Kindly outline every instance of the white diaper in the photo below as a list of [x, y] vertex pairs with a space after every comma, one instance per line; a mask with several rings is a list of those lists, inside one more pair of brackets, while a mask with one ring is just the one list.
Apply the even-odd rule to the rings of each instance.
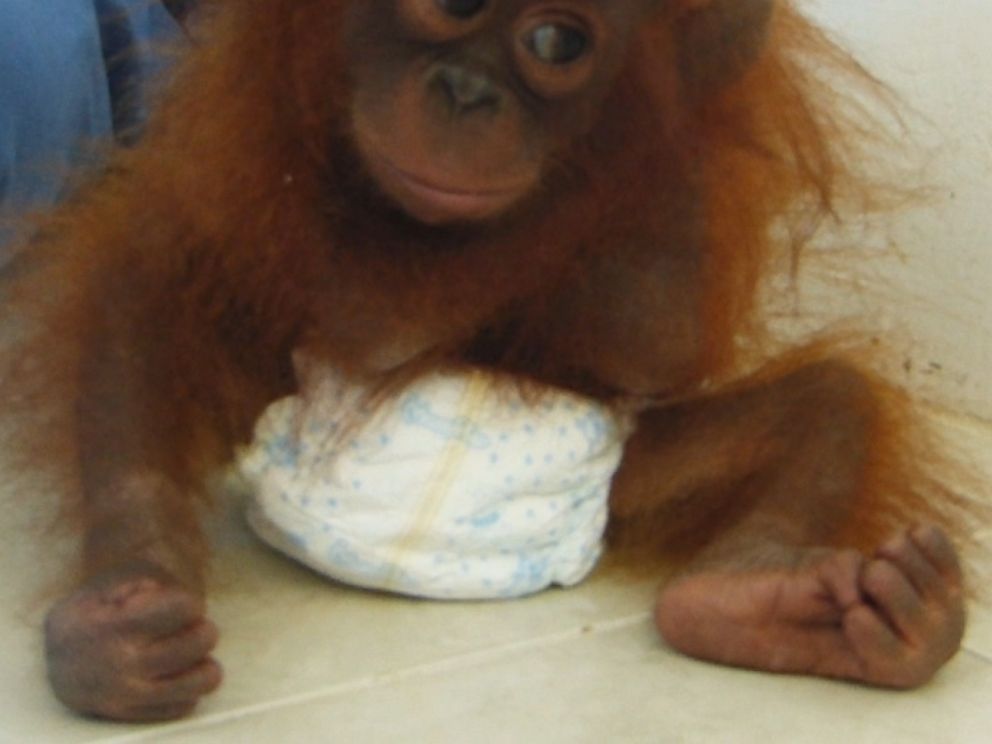
[[554, 584], [573, 585], [590, 573], [601, 553], [609, 487], [629, 428], [627, 418], [604, 405], [561, 391], [546, 391], [532, 404], [494, 375], [478, 371], [430, 375], [364, 415], [363, 391], [342, 384], [333, 373], [309, 375], [307, 395], [287, 398], [273, 404], [259, 421], [254, 442], [242, 455], [239, 466], [255, 492], [248, 519], [257, 533], [274, 547], [326, 575], [351, 584], [421, 597], [457, 599], [509, 598], [535, 592]]

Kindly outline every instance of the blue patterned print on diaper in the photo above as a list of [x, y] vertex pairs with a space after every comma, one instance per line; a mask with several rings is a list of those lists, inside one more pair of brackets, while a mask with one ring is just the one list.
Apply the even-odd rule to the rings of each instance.
[[339, 436], [341, 421], [353, 421], [362, 396], [344, 387], [329, 371], [308, 394], [274, 403], [259, 422], [254, 443], [241, 457], [241, 470], [256, 490], [248, 521], [268, 543], [315, 569], [343, 582], [423, 597], [470, 599], [504, 598], [533, 593], [553, 584], [570, 585], [580, 581], [595, 565], [601, 552], [610, 481], [619, 463], [627, 428], [625, 420], [605, 406], [559, 391], [548, 391], [536, 404], [524, 403], [483, 373], [438, 374], [424, 378], [378, 408], [345, 436]]

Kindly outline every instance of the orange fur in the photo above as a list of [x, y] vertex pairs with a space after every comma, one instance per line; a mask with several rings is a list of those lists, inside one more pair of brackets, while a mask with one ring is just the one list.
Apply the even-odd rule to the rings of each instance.
[[[831, 214], [844, 197], [863, 185], [851, 175], [848, 145], [860, 135], [819, 75], [863, 82], [861, 70], [785, 2], [779, 4], [767, 48], [743, 77], [696, 107], [683, 106], [671, 56], [672, 21], [664, 14], [645, 28], [607, 105], [624, 116], [605, 116], [591, 135], [562, 159], [567, 165], [554, 208], [519, 231], [498, 230], [454, 251], [384, 225], [362, 223], [349, 213], [360, 176], [335, 147], [349, 135], [343, 112], [350, 92], [334, 39], [346, 1], [227, 0], [212, 7], [144, 140], [136, 149], [117, 153], [101, 180], [47, 221], [9, 300], [26, 327], [0, 379], [4, 405], [19, 415], [14, 446], [31, 470], [58, 469], [60, 490], [80, 494], [78, 439], [81, 376], [88, 348], [119, 316], [139, 318], [153, 352], [149, 374], [157, 394], [142, 412], [165, 432], [163, 462], [185, 489], [196, 492], [205, 472], [225, 460], [268, 401], [295, 388], [288, 355], [307, 344], [349, 374], [370, 375], [385, 341], [437, 337], [429, 357], [417, 357], [403, 373], [461, 359], [479, 329], [499, 324], [508, 307], [531, 308], [518, 345], [513, 337], [498, 362], [517, 372], [584, 388], [587, 382], [527, 345], [527, 330], [545, 322], [543, 296], [587, 266], [589, 258], [629, 240], [672, 239], [672, 203], [695, 183], [705, 219], [702, 349], [692, 370], [667, 397], [689, 399], [732, 388], [744, 367], [737, 349], [742, 335], [760, 339], [760, 320], [754, 313], [759, 282], [798, 247], [780, 227]], [[913, 486], [926, 482], [904, 444], [903, 404], [895, 393], [883, 393], [871, 414], [875, 446], [865, 468], [861, 514], [839, 538], [869, 544], [898, 518], [934, 515], [936, 509]], [[777, 376], [816, 357], [806, 352], [775, 368]]]

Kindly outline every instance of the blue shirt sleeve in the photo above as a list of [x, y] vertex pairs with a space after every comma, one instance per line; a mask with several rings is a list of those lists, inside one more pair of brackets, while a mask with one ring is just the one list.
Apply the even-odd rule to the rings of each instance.
[[[113, 134], [126, 139], [138, 128], [147, 111], [148, 87], [165, 63], [158, 50], [178, 33], [178, 25], [159, 3], [146, 0], [61, 0], [52, 3], [39, 0], [3, 0], [0, 4], [0, 216], [48, 207], [64, 196], [70, 174], [95, 163], [100, 148]], [[0, 222], [0, 246], [4, 241], [3, 226]]]
[[113, 110], [113, 129], [119, 139], [129, 141], [139, 132], [148, 112], [148, 102], [156, 82], [164, 71], [168, 60], [167, 47], [179, 34], [179, 25], [161, 3], [147, 0], [94, 0], [100, 24], [101, 48]]

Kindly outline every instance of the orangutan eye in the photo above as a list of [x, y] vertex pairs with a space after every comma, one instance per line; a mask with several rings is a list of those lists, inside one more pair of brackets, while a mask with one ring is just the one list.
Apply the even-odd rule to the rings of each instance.
[[486, 0], [436, 0], [437, 5], [446, 13], [449, 15], [462, 20], [466, 20], [476, 15], [483, 9], [486, 4]]
[[556, 23], [550, 23], [540, 26], [530, 32], [526, 40], [526, 46], [542, 62], [553, 65], [566, 65], [576, 61], [586, 52], [589, 46], [589, 39], [583, 31], [573, 26]]

